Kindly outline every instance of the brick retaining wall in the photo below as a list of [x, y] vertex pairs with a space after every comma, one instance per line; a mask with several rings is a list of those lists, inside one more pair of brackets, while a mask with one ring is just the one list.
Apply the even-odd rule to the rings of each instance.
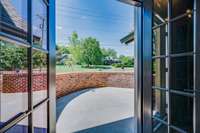
[[[14, 71], [10, 71], [10, 72], [5, 71], [0, 73], [0, 92], [5, 93], [14, 93], [27, 92], [28, 90], [28, 76], [27, 72], [22, 72], [18, 73]], [[32, 74], [33, 82], [33, 91], [47, 90], [47, 76], [46, 72], [36, 72]]]
[[[82, 89], [91, 88], [96, 87], [94, 88], [103, 87], [114, 87], [129, 88], [133, 88], [134, 84], [133, 77], [133, 72], [78, 72], [76, 73], [70, 73], [60, 74], [56, 75], [56, 93], [57, 97], [63, 96], [68, 94]], [[0, 73], [0, 92], [5, 93], [12, 93], [27, 92], [27, 73], [6, 72], [4, 73]], [[47, 76], [45, 72], [38, 72], [33, 74], [33, 90], [35, 91], [46, 90], [47, 88], [47, 81], [46, 76]]]
[[91, 88], [96, 87], [94, 88], [103, 87], [113, 87], [128, 88], [132, 88], [134, 87], [133, 72], [81, 72], [77, 73], [73, 73], [59, 74], [56, 76], [56, 83], [57, 87], [56, 91], [57, 97], [60, 97], [79, 90], [87, 88]]

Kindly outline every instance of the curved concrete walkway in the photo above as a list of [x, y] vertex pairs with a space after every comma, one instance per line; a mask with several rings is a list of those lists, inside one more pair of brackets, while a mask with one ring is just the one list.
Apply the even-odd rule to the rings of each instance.
[[106, 88], [89, 89], [81, 91], [62, 97], [57, 100], [57, 133], [71, 133], [75, 132], [80, 133], [134, 133], [135, 120], [134, 119], [134, 89], [119, 88], [105, 87]]

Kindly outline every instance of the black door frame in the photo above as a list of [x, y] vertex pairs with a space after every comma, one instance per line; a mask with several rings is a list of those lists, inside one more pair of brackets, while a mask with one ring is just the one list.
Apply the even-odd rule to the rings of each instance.
[[[140, 19], [137, 21], [135, 21], [135, 35], [136, 39], [135, 42], [136, 48], [135, 52], [136, 58], [135, 76], [136, 82], [135, 81], [136, 94], [136, 103], [135, 110], [137, 118], [137, 133], [151, 133], [152, 131], [152, 75], [152, 31], [153, 9], [152, 11], [153, 4], [153, 0], [144, 0], [141, 5], [141, 8], [136, 10], [137, 15], [135, 15], [135, 19]], [[199, 133], [200, 131], [200, 114], [197, 112], [200, 112], [200, 76], [197, 76], [197, 73], [200, 73], [200, 44], [198, 44], [200, 41], [200, 1], [198, 0], [194, 0], [194, 9], [195, 11], [193, 16], [194, 18], [194, 53], [194, 101], [195, 99], [194, 106], [194, 117], [193, 115], [194, 121], [194, 133]]]
[[200, 39], [200, 1], [198, 0], [194, 0], [194, 11], [195, 9], [194, 16], [194, 34], [194, 53], [197, 53], [195, 54], [194, 55], [194, 91], [195, 89], [194, 94], [195, 105], [194, 108], [194, 133], [199, 133], [200, 131], [200, 113], [199, 115], [200, 109], [200, 76], [198, 76], [200, 72], [200, 43], [199, 45]]
[[136, 132], [139, 133], [150, 133], [152, 130], [152, 102], [151, 104], [152, 98], [152, 90], [150, 89], [152, 85], [152, 79], [151, 75], [152, 67], [151, 69], [152, 57], [152, 43], [151, 45], [152, 39], [152, 0], [143, 0], [145, 1], [141, 1], [141, 3], [139, 7], [135, 7], [135, 18], [134, 16], [135, 22], [135, 60], [136, 64], [135, 69], [135, 86], [136, 90], [135, 105], [135, 109], [137, 120], [137, 125]]
[[35, 49], [32, 45], [33, 41], [32, 34], [32, 1], [34, 0], [27, 0], [28, 14], [27, 22], [28, 26], [28, 36], [26, 41], [24, 41], [6, 33], [0, 31], [0, 38], [4, 40], [13, 42], [20, 46], [25, 46], [28, 50], [28, 103], [28, 109], [27, 111], [22, 113], [14, 118], [8, 122], [0, 129], [0, 133], [2, 133], [8, 130], [14, 126], [19, 122], [26, 118], [28, 118], [28, 132], [32, 133], [34, 132], [33, 125], [33, 119], [32, 115], [34, 111], [35, 110], [39, 107], [44, 104], [47, 104], [47, 132], [50, 133], [55, 133], [56, 131], [56, 96], [55, 75], [56, 77], [55, 68], [55, 63], [56, 65], [55, 56], [55, 51], [56, 47], [55, 40], [55, 7], [56, 1], [54, 0], [42, 0], [45, 4], [47, 8], [47, 50], [40, 49], [36, 49], [46, 54], [47, 56], [47, 87], [47, 98], [46, 98], [37, 104], [33, 106], [32, 94], [33, 96], [32, 87], [32, 50]]

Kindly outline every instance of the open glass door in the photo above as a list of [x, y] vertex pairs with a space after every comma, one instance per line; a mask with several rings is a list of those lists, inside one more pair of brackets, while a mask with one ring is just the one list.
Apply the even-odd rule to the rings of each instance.
[[152, 114], [153, 122], [152, 120], [153, 133], [196, 133], [196, 127], [195, 126], [197, 117], [195, 112], [197, 104], [197, 100], [194, 100], [198, 97], [196, 91], [197, 87], [194, 80], [197, 76], [196, 69], [196, 63], [195, 59], [197, 55], [196, 50], [196, 44], [194, 40], [194, 29], [195, 13], [194, 7], [195, 3], [194, 0], [174, 0], [170, 1], [166, 0], [154, 0], [153, 13], [153, 25], [152, 30], [153, 34], [152, 45], [152, 99], [152, 108], [153, 106]]

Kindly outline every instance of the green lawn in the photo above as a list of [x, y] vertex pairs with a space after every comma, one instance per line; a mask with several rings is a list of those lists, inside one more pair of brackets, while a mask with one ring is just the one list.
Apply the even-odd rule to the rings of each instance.
[[71, 67], [66, 66], [62, 65], [57, 65], [56, 68], [56, 73], [60, 73], [71, 72], [85, 72], [96, 71], [94, 72], [98, 71], [96, 72], [103, 71], [133, 71], [133, 68], [127, 68], [123, 69], [119, 68], [114, 68], [111, 66], [105, 66], [103, 65], [95, 66], [95, 68], [86, 68], [82, 67], [79, 65], [74, 65]]

